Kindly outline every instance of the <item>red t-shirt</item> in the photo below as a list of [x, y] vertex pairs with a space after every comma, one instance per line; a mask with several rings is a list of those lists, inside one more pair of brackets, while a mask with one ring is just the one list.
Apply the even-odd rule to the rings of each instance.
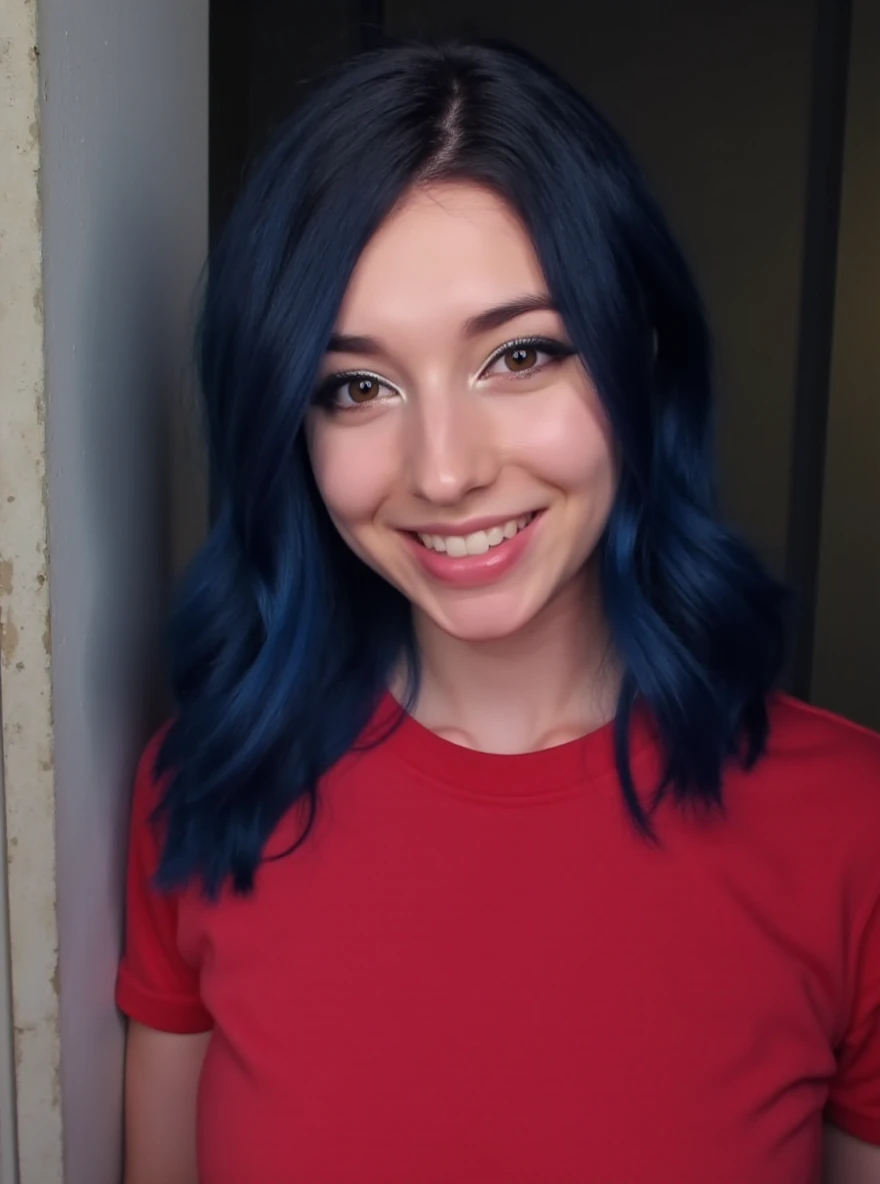
[[[199, 1094], [198, 1144], [202, 1184], [769, 1184], [818, 1182], [822, 1115], [863, 1140], [880, 1141], [880, 737], [783, 697], [774, 703], [770, 752], [750, 775], [732, 769], [726, 780], [727, 818], [702, 818], [665, 804], [658, 813], [659, 848], [639, 839], [625, 813], [614, 768], [610, 727], [560, 747], [518, 756], [486, 754], [454, 746], [409, 719], [379, 748], [347, 757], [324, 779], [318, 826], [301, 850], [261, 867], [253, 896], [208, 903], [194, 890], [163, 899], [149, 887], [158, 847], [146, 817], [157, 793], [150, 774], [155, 742], [142, 761], [136, 789], [128, 886], [128, 933], [117, 989], [120, 1009], [147, 1026], [180, 1033], [212, 1029]], [[634, 740], [634, 768], [643, 782], [657, 769], [657, 754], [644, 728]], [[296, 832], [282, 824], [268, 852], [282, 851]]]

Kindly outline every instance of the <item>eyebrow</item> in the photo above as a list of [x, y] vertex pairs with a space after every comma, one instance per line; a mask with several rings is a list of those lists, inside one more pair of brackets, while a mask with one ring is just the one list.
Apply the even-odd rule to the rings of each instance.
[[[558, 308], [546, 293], [520, 296], [469, 318], [464, 325], [464, 331], [467, 337], [475, 337], [497, 328], [527, 313], [542, 311], [558, 312]], [[328, 352], [353, 353], [379, 357], [386, 352], [380, 341], [370, 336], [333, 333], [328, 344]]]
[[465, 332], [467, 336], [473, 337], [499, 327], [527, 313], [539, 311], [558, 312], [557, 307], [547, 294], [534, 294], [521, 296], [477, 315], [465, 322]]

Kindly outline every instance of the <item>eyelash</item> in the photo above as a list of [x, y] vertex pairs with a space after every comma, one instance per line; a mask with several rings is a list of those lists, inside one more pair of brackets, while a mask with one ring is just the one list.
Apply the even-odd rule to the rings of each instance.
[[[510, 372], [506, 377], [515, 380], [527, 379], [550, 365], [573, 356], [576, 351], [554, 339], [542, 337], [522, 337], [506, 343], [497, 349], [489, 358], [481, 371], [481, 376], [499, 360], [507, 354], [523, 348], [532, 348], [549, 356], [549, 360], [520, 373]], [[361, 411], [374, 405], [375, 400], [366, 403], [340, 406], [334, 404], [333, 399], [342, 385], [360, 379], [371, 380], [386, 388], [390, 385], [376, 373], [363, 370], [355, 370], [335, 373], [324, 380], [316, 391], [314, 402], [329, 410], [338, 412]]]

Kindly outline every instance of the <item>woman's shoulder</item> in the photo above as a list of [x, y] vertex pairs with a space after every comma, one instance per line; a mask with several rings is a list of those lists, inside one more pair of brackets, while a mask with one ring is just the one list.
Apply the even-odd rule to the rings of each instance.
[[748, 774], [737, 780], [749, 816], [777, 827], [805, 858], [816, 859], [829, 867], [841, 860], [848, 866], [859, 865], [880, 887], [880, 734], [827, 710], [813, 706], [781, 693], [770, 702], [770, 731], [765, 754]]
[[770, 728], [767, 756], [771, 764], [785, 764], [797, 769], [800, 775], [830, 776], [849, 779], [880, 795], [880, 733], [825, 709], [808, 704], [787, 694], [778, 693], [770, 701]]

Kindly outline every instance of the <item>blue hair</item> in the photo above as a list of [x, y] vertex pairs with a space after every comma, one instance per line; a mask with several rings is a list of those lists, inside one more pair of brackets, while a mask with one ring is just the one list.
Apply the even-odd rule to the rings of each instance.
[[764, 750], [768, 729], [767, 699], [783, 659], [782, 592], [747, 549], [719, 520], [713, 472], [710, 338], [699, 298], [685, 262], [625, 146], [604, 120], [577, 92], [524, 52], [498, 43], [449, 42], [438, 45], [407, 44], [364, 55], [329, 79], [279, 133], [250, 176], [210, 262], [199, 341], [214, 512], [209, 536], [182, 581], [169, 632], [175, 716], [161, 747], [156, 771], [169, 775], [159, 811], [166, 827], [159, 882], [169, 888], [197, 878], [212, 896], [228, 879], [237, 893], [250, 890], [269, 835], [291, 807], [303, 808], [303, 840], [315, 818], [318, 780], [353, 745], [370, 719], [402, 654], [418, 672], [409, 603], [347, 550], [330, 521], [312, 478], [302, 427], [347, 282], [366, 243], [408, 190], [419, 183], [463, 178], [489, 186], [517, 210], [533, 239], [551, 292], [607, 410], [621, 455], [620, 489], [601, 545], [603, 602], [625, 674], [616, 718], [617, 760], [624, 799], [638, 827], [651, 834], [650, 814], [633, 783], [628, 747], [631, 714], [639, 703], [649, 711], [666, 757], [658, 797], [670, 791], [678, 801], [722, 805], [722, 772], [730, 758], [752, 765]]

